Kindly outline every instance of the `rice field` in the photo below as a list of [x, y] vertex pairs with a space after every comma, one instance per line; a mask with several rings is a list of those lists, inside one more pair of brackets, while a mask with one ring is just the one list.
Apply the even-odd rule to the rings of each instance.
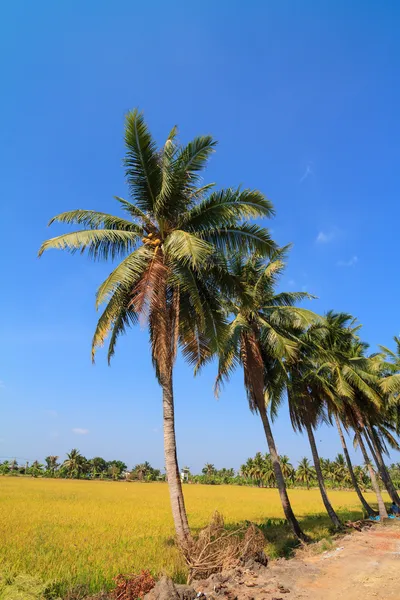
[[[0, 573], [25, 573], [39, 576], [46, 581], [53, 580], [63, 583], [64, 589], [79, 584], [88, 584], [93, 592], [110, 586], [113, 577], [120, 572], [127, 573], [147, 568], [155, 574], [164, 572], [179, 580], [185, 579], [185, 567], [173, 543], [174, 532], [169, 503], [168, 489], [165, 483], [136, 483], [0, 477]], [[224, 515], [227, 525], [247, 520], [267, 525], [264, 530], [268, 538], [267, 552], [275, 556], [287, 541], [288, 536], [282, 528], [271, 526], [267, 519], [279, 519], [283, 516], [277, 490], [230, 486], [186, 485], [184, 489], [190, 523], [194, 530], [205, 525], [215, 509]], [[328, 534], [328, 522], [325, 516], [317, 517], [324, 512], [318, 490], [291, 490], [290, 495], [295, 513], [302, 519], [305, 530], [318, 539]], [[361, 513], [355, 492], [330, 491], [329, 495], [335, 508], [345, 517], [360, 517]], [[366, 496], [373, 503], [372, 493]]]

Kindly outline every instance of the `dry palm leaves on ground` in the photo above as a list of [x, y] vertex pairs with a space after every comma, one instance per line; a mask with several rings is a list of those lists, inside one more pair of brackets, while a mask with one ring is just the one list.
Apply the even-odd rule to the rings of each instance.
[[256, 557], [262, 553], [265, 545], [265, 539], [261, 531], [253, 524], [232, 530], [225, 529], [223, 516], [215, 511], [208, 526], [201, 530], [197, 539], [190, 543], [183, 551], [189, 570], [188, 582], [197, 579], [204, 579], [215, 573], [237, 566], [240, 562]]

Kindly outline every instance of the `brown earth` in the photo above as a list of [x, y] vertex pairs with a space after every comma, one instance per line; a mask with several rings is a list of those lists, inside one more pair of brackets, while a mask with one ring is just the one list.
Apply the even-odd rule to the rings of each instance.
[[194, 586], [198, 592], [204, 592], [207, 599], [249, 600], [400, 600], [400, 523], [391, 523], [383, 525], [377, 524], [365, 531], [353, 533], [340, 538], [331, 550], [318, 554], [314, 554], [311, 546], [299, 552], [295, 558], [288, 560], [281, 559], [270, 563], [267, 568], [257, 565], [250, 568], [236, 568], [229, 572], [215, 575], [203, 582], [196, 582]]

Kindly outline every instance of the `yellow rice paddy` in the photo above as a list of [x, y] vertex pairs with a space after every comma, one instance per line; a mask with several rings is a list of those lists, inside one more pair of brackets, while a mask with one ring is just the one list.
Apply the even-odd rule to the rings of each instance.
[[[90, 588], [94, 591], [110, 585], [113, 577], [120, 572], [128, 573], [148, 567], [155, 574], [165, 572], [179, 579], [184, 577], [185, 568], [172, 542], [174, 532], [170, 510], [167, 484], [161, 483], [139, 483], [38, 479], [15, 477], [0, 477], [0, 573], [25, 573], [38, 575], [44, 579], [61, 581], [70, 586], [80, 583], [90, 583]], [[195, 530], [205, 525], [215, 509], [220, 510], [228, 524], [248, 520], [264, 524], [268, 519], [283, 517], [277, 490], [230, 486], [185, 485], [184, 489], [190, 525]], [[296, 515], [301, 518], [324, 513], [318, 490], [290, 490], [290, 496]], [[355, 492], [329, 491], [329, 495], [334, 506], [344, 516], [362, 516]], [[317, 538], [327, 534], [328, 521], [324, 518], [305, 519], [304, 528]], [[267, 551], [274, 553], [279, 542], [274, 533]], [[367, 493], [367, 497], [373, 503], [373, 496]]]

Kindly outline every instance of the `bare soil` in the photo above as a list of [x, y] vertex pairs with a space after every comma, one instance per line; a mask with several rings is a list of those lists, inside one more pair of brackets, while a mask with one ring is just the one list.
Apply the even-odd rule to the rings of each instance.
[[400, 600], [400, 522], [390, 523], [382, 525], [377, 524], [365, 531], [352, 533], [340, 538], [331, 550], [316, 554], [312, 551], [312, 546], [298, 552], [295, 558], [288, 560], [281, 559], [272, 562], [265, 568], [258, 564], [248, 568], [236, 568], [229, 572], [215, 575], [203, 582], [196, 582], [195, 590], [205, 592], [207, 598], [234, 600], [235, 598], [250, 600]]

